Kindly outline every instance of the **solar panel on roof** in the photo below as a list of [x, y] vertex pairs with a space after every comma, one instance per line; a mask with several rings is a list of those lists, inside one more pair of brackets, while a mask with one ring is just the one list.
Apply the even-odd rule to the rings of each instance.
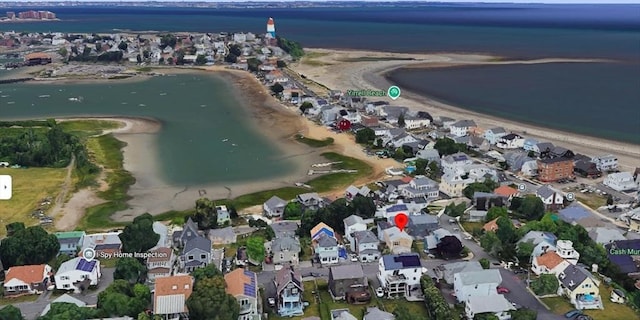
[[91, 272], [93, 269], [96, 263], [96, 261], [90, 261], [90, 262], [84, 259], [80, 259], [79, 263], [77, 264], [76, 269], [77, 270], [88, 272]]
[[244, 284], [244, 294], [248, 296], [255, 297], [256, 297], [256, 280], [253, 272], [244, 270], [244, 275], [248, 277], [250, 280], [250, 282]]

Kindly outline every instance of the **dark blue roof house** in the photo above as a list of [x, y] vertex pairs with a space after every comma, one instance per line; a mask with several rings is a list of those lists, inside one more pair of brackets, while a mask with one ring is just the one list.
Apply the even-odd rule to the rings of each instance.
[[591, 217], [592, 214], [587, 209], [576, 203], [575, 203], [559, 211], [558, 214], [560, 218], [564, 221], [568, 223], [573, 223], [583, 219]]
[[632, 240], [619, 240], [605, 245], [609, 260], [619, 267], [620, 271], [627, 274], [632, 274], [640, 272], [640, 262], [634, 261], [633, 254], [629, 254], [629, 252], [636, 252], [640, 251], [640, 239], [634, 239]]

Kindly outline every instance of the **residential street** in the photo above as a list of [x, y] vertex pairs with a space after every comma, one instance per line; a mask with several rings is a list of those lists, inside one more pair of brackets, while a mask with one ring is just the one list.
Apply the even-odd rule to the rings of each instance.
[[[35, 302], [28, 302], [18, 303], [14, 305], [20, 309], [26, 320], [32, 320], [38, 318], [48, 303], [49, 304], [53, 299], [51, 297], [51, 291], [47, 291], [40, 296]], [[97, 305], [97, 297], [99, 293], [106, 289], [113, 281], [113, 274], [115, 270], [114, 268], [104, 268], [102, 271], [102, 277], [97, 289], [86, 291], [81, 294], [70, 294], [74, 297], [90, 305]]]

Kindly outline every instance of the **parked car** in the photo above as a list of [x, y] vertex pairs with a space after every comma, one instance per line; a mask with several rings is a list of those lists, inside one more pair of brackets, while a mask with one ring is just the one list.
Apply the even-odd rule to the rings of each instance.
[[582, 315], [582, 311], [580, 310], [575, 309], [570, 311], [566, 313], [565, 314], [565, 318], [569, 318], [570, 319], [575, 317], [579, 315]]
[[350, 255], [350, 260], [353, 262], [357, 262], [359, 261], [357, 255], [353, 254]]
[[502, 287], [498, 286], [497, 289], [497, 293], [499, 294], [503, 294], [508, 293], [511, 291], [508, 288], [504, 287]]
[[382, 287], [378, 287], [375, 292], [377, 297], [382, 298], [384, 295], [384, 291]]
[[577, 317], [576, 316], [576, 320], [593, 320], [593, 318], [591, 316], [582, 314]]
[[271, 297], [269, 297], [268, 300], [268, 305], [273, 308], [274, 307], [276, 306], [276, 302], [275, 298]]
[[528, 272], [526, 269], [520, 268], [516, 268], [518, 269], [514, 269], [513, 272], [516, 274], [524, 274]]

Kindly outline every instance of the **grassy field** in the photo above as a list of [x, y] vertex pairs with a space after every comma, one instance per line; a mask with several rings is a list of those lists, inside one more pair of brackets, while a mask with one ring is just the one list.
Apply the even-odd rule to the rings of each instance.
[[[24, 222], [26, 226], [37, 224], [38, 220], [30, 217], [31, 212], [38, 208], [41, 200], [47, 197], [55, 198], [60, 191], [60, 187], [63, 183], [66, 175], [66, 168], [30, 168], [24, 169], [0, 168], [0, 174], [12, 176], [12, 199], [0, 201], [0, 224], [5, 225], [12, 222]], [[5, 227], [0, 227], [0, 236], [4, 236], [6, 233]]]
[[596, 210], [601, 207], [606, 205], [607, 198], [603, 196], [596, 194], [586, 194], [576, 193], [576, 199], [581, 202], [585, 205], [595, 210]]
[[13, 305], [18, 303], [31, 302], [35, 301], [40, 296], [38, 295], [23, 295], [25, 296], [21, 296], [13, 298], [0, 297], [0, 306], [9, 305], [9, 304]]
[[484, 223], [478, 222], [476, 222], [462, 221], [461, 224], [465, 231], [471, 234], [473, 234], [473, 230], [482, 230]]
[[[590, 316], [594, 319], [601, 320], [635, 319], [639, 319], [640, 315], [636, 314], [628, 305], [614, 303], [610, 301], [611, 290], [613, 290], [613, 288], [604, 284], [600, 284], [600, 295], [604, 305], [604, 310], [583, 310], [583, 313]], [[574, 309], [573, 305], [570, 304], [568, 299], [564, 297], [552, 297], [550, 298], [545, 298], [541, 299], [554, 313], [562, 315], [567, 312]]]
[[333, 138], [329, 137], [323, 140], [319, 140], [305, 137], [301, 135], [296, 135], [296, 137], [295, 137], [297, 141], [305, 144], [312, 147], [317, 148], [325, 147], [330, 145], [333, 144], [334, 140]]
[[105, 130], [115, 129], [119, 128], [123, 126], [123, 124], [119, 122], [107, 120], [98, 120], [89, 119], [85, 120], [75, 120], [65, 121], [59, 122], [59, 126], [65, 131], [72, 134], [82, 137], [97, 135], [101, 133]]
[[106, 179], [109, 186], [107, 190], [97, 193], [101, 198], [107, 200], [108, 202], [92, 207], [88, 208], [78, 227], [84, 230], [102, 229], [114, 226], [121, 226], [123, 223], [116, 223], [111, 220], [110, 216], [117, 211], [127, 209], [126, 201], [130, 198], [127, 194], [129, 186], [135, 183], [135, 178], [127, 171], [123, 167], [123, 159], [122, 148], [126, 145], [111, 135], [88, 138], [87, 142], [87, 146], [94, 161], [103, 167], [106, 172]]

